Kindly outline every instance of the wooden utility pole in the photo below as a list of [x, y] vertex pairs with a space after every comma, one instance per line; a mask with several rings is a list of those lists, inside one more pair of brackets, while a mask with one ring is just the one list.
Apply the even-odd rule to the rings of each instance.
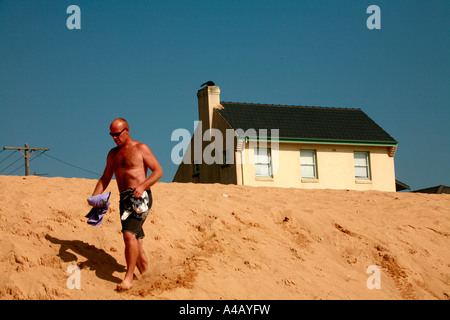
[[[29, 149], [28, 144], [24, 144], [24, 147], [3, 147], [4, 150], [18, 150], [24, 156], [25, 160], [25, 176], [29, 176], [30, 171], [29, 162], [29, 158], [34, 152], [38, 150], [48, 151], [51, 149], [49, 148], [30, 148]], [[20, 151], [23, 150], [24, 150], [24, 152]], [[30, 152], [31, 150], [31, 154]]]

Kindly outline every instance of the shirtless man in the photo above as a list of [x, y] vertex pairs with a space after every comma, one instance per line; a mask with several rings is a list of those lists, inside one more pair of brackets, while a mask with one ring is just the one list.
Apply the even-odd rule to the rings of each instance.
[[[147, 191], [149, 198], [149, 209], [152, 202], [150, 187], [154, 184], [162, 177], [163, 171], [160, 165], [148, 146], [132, 139], [129, 134], [129, 127], [126, 119], [118, 118], [113, 121], [110, 126], [110, 134], [113, 138], [117, 146], [109, 151], [105, 169], [94, 190], [93, 196], [103, 193], [109, 184], [114, 174], [121, 197], [121, 215], [123, 210], [123, 199], [132, 195], [136, 198], [141, 198], [144, 192]], [[124, 280], [117, 287], [118, 291], [126, 290], [132, 287], [134, 271], [136, 265], [142, 275], [147, 269], [148, 265], [148, 261], [142, 245], [144, 234], [142, 227], [146, 216], [143, 218], [132, 214], [125, 220], [121, 220], [123, 237], [125, 244], [125, 255], [127, 266], [127, 271]], [[151, 174], [147, 179], [147, 169], [151, 170]], [[128, 191], [128, 195], [124, 196]]]

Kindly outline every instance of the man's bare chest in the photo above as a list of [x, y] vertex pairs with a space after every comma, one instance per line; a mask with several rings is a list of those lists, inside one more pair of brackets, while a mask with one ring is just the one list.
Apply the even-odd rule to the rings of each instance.
[[131, 149], [127, 150], [121, 150], [115, 154], [114, 158], [113, 159], [113, 164], [114, 168], [119, 169], [132, 169], [134, 168], [143, 166], [143, 159], [140, 153], [135, 150]]

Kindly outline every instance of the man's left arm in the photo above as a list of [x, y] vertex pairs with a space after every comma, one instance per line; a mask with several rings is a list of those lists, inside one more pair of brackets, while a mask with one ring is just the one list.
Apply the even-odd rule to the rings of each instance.
[[151, 172], [150, 176], [143, 182], [138, 186], [136, 188], [134, 192], [134, 196], [139, 198], [142, 197], [143, 192], [150, 189], [150, 187], [156, 183], [162, 176], [163, 172], [162, 168], [154, 155], [148, 146], [142, 143], [139, 147], [142, 154], [145, 166], [149, 168]]

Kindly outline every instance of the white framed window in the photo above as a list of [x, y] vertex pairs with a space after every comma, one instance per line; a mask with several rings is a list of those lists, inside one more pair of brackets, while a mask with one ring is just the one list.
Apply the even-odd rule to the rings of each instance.
[[255, 176], [258, 177], [272, 177], [271, 155], [270, 149], [266, 148], [254, 148], [255, 171]]
[[301, 177], [303, 178], [312, 179], [316, 179], [318, 178], [317, 173], [317, 165], [316, 150], [300, 150], [301, 170]]
[[230, 151], [228, 150], [224, 150], [223, 153], [223, 159], [222, 166], [226, 166], [232, 164], [232, 160], [231, 158]]
[[354, 154], [355, 179], [364, 180], [369, 180], [371, 179], [370, 172], [370, 161], [369, 152], [365, 152], [355, 151]]
[[200, 164], [199, 164], [194, 161], [193, 166], [193, 175], [199, 175], [200, 171]]

